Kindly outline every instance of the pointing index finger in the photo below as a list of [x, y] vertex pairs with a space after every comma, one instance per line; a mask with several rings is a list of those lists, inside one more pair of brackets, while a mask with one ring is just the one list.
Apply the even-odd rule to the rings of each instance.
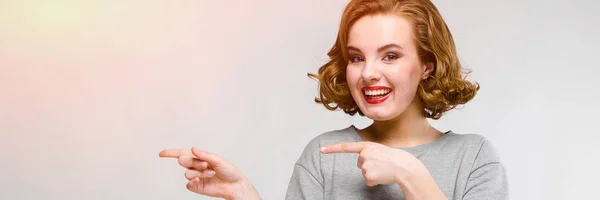
[[336, 153], [359, 153], [363, 150], [366, 145], [366, 143], [362, 142], [352, 142], [348, 143], [340, 143], [331, 145], [327, 145], [323, 147], [321, 147], [321, 152], [325, 154]]
[[159, 153], [159, 157], [165, 158], [178, 158], [181, 156], [194, 156], [189, 151], [178, 149], [167, 149], [163, 150]]

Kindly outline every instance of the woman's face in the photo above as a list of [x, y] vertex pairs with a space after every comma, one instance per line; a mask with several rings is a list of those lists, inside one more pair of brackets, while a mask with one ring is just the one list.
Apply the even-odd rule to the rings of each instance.
[[362, 17], [351, 27], [348, 37], [348, 47], [349, 59], [346, 77], [352, 95], [359, 108], [367, 117], [376, 121], [386, 121], [397, 117], [407, 109], [415, 97], [417, 88], [421, 80], [426, 77], [432, 68], [420, 62], [414, 40], [413, 32], [410, 21], [405, 18], [394, 15], [375, 15]]

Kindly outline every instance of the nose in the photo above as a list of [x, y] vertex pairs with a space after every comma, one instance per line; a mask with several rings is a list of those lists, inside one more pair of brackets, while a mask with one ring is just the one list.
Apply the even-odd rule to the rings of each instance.
[[371, 83], [379, 81], [381, 77], [381, 73], [377, 65], [373, 62], [367, 62], [364, 67], [361, 74], [362, 79], [367, 83]]

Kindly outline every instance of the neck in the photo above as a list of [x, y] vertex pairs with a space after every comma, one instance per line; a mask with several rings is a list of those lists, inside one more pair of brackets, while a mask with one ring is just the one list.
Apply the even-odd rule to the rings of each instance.
[[413, 102], [401, 115], [391, 120], [383, 121], [376, 121], [371, 125], [363, 130], [361, 136], [365, 140], [380, 143], [390, 147], [399, 148], [412, 147], [432, 142], [436, 140], [443, 135], [442, 133], [431, 126], [424, 115], [422, 114], [423, 110], [418, 102]]

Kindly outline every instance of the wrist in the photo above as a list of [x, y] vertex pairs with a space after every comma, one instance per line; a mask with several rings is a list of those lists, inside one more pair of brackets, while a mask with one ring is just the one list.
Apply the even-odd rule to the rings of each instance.
[[412, 165], [412, 168], [401, 171], [401, 173], [397, 173], [395, 179], [395, 183], [400, 186], [403, 191], [408, 192], [420, 189], [418, 188], [426, 185], [430, 185], [428, 183], [432, 181], [435, 182], [433, 178], [426, 167], [419, 162], [419, 163]]
[[397, 176], [396, 183], [402, 190], [407, 200], [424, 199], [441, 199], [448, 200], [437, 184], [435, 180], [431, 175], [427, 169], [423, 165], [422, 169], [418, 169], [412, 173], [406, 173], [405, 175], [401, 175]]
[[252, 184], [249, 180], [244, 178], [244, 179], [240, 181], [237, 185], [238, 186], [235, 191], [231, 198], [228, 199], [230, 200], [259, 200], [261, 199], [258, 193]]
[[395, 180], [394, 178], [396, 184], [401, 187], [403, 191], [404, 191], [410, 187], [410, 183], [411, 184], [421, 175], [419, 175], [412, 173], [398, 173], [397, 175], [396, 173]]
[[412, 166], [410, 167], [406, 167], [401, 170], [397, 170], [397, 172], [395, 175], [394, 179], [396, 184], [402, 187], [407, 186], [412, 183], [427, 176], [431, 176], [425, 166], [419, 162], [416, 163], [408, 166]]

